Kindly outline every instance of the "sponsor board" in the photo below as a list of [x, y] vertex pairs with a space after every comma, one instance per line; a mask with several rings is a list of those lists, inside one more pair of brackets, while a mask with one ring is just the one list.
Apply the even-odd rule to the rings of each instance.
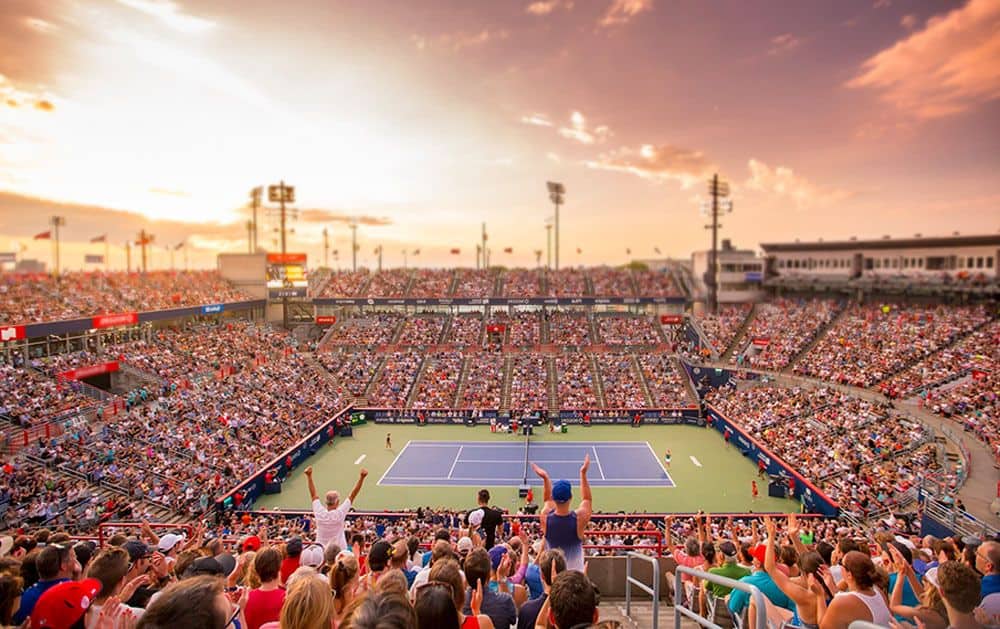
[[4, 342], [18, 340], [25, 338], [25, 326], [2, 326], [0, 329], [0, 342]]
[[96, 329], [134, 325], [138, 324], [138, 313], [134, 312], [125, 313], [100, 315], [92, 317], [92, 327]]
[[201, 310], [203, 314], [213, 314], [220, 313], [224, 311], [224, 304], [213, 304], [211, 305], [204, 305]]

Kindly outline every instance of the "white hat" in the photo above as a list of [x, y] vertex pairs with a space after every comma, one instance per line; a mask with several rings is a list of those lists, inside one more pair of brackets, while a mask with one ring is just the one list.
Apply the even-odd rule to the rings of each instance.
[[485, 515], [484, 510], [481, 508], [473, 511], [469, 514], [469, 522], [471, 526], [476, 527], [480, 526], [483, 520]]
[[905, 546], [912, 551], [916, 551], [916, 547], [912, 541], [903, 536], [897, 535], [894, 539], [899, 543]]
[[927, 571], [924, 575], [924, 580], [930, 583], [935, 587], [940, 589], [938, 578], [938, 567], [934, 567]]
[[315, 568], [321, 566], [324, 561], [324, 550], [322, 546], [318, 544], [312, 544], [302, 550], [300, 557], [300, 566], [310, 566]]
[[9, 535], [5, 535], [0, 538], [0, 557], [8, 555], [13, 548], [14, 544], [14, 538]]
[[157, 549], [162, 552], [168, 552], [174, 548], [177, 544], [185, 539], [184, 535], [179, 535], [172, 533], [168, 533], [159, 539], [157, 546]]
[[459, 553], [466, 553], [472, 551], [474, 546], [471, 538], [467, 536], [463, 536], [463, 537], [459, 539], [457, 545], [457, 549]]

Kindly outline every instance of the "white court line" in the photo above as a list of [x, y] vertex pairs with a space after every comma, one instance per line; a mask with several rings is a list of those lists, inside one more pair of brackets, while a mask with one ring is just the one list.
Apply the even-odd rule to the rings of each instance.
[[703, 467], [699, 460], [694, 456], [692, 455], [690, 458], [693, 464], [698, 467]]
[[398, 461], [403, 455], [406, 450], [412, 443], [408, 441], [396, 456], [393, 461], [379, 480], [376, 484], [381, 485], [383, 481]]
[[655, 452], [649, 442], [646, 442], [646, 446], [647, 446], [653, 458], [661, 468], [666, 476], [670, 480], [672, 487], [676, 488], [677, 484], [669, 473], [662, 461], [658, 458]]
[[367, 455], [366, 454], [362, 454], [359, 458], [355, 460], [354, 464], [357, 465], [358, 465], [365, 459]]
[[[666, 486], [661, 484], [665, 479], [661, 477], [655, 478], [645, 478], [607, 479], [604, 481], [597, 481], [596, 478], [594, 482], [603, 482], [610, 483], [599, 486], [641, 487], [651, 487]], [[450, 479], [460, 482], [481, 483], [492, 483], [513, 482], [522, 483], [523, 477], [511, 478], [472, 478], [459, 477]], [[393, 476], [390, 480], [394, 482], [399, 481], [444, 480], [438, 475], [432, 476], [415, 477], [409, 476], [405, 477]], [[635, 485], [630, 483], [656, 483], [656, 485]], [[438, 486], [442, 487], [455, 486], [452, 484], [446, 485], [427, 485], [430, 486]], [[626, 482], [630, 484], [614, 484], [617, 482]]]
[[[511, 463], [523, 465], [523, 460], [507, 460], [485, 459], [461, 459], [460, 463], [477, 463], [500, 464]], [[529, 462], [550, 464], [581, 463], [578, 459], [570, 459], [544, 460], [531, 458]]]
[[452, 475], [455, 468], [460, 459], [463, 448], [463, 446], [459, 446], [458, 452], [456, 454], [452, 465], [449, 471], [447, 479], [450, 480], [452, 479]]
[[599, 457], [597, 453], [596, 447], [592, 446], [591, 445], [591, 449], [594, 455], [595, 461], [599, 470], [601, 474], [601, 480], [607, 480], [604, 473]]
[[[460, 443], [470, 448], [524, 448], [523, 440], [518, 442], [509, 441], [489, 442], [491, 441], [473, 442], [459, 440], [453, 441], [431, 441], [411, 440], [407, 444], [417, 447], [454, 446]], [[531, 447], [550, 448], [579, 447], [588, 448], [592, 446], [593, 442], [565, 442], [531, 441]], [[602, 448], [642, 448], [648, 446], [648, 442], [601, 442]]]

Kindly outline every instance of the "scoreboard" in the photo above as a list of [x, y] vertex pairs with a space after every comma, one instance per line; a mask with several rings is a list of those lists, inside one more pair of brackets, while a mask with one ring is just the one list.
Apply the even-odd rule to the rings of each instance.
[[307, 297], [308, 288], [307, 257], [305, 253], [270, 253], [267, 255], [266, 280], [269, 299], [276, 299], [292, 297]]

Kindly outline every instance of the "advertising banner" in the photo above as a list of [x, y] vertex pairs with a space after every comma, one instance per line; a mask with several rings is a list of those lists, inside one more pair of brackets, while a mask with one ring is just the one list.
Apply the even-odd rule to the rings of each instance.
[[666, 325], [678, 325], [683, 323], [684, 319], [683, 315], [671, 315], [665, 314], [660, 316], [660, 320], [661, 324]]
[[73, 380], [79, 380], [97, 375], [119, 371], [119, 364], [116, 360], [100, 364], [78, 368], [60, 373], [57, 377]]
[[337, 319], [335, 315], [320, 315], [315, 317], [315, 323], [318, 325], [331, 325], [335, 324]]
[[316, 298], [311, 301], [316, 306], [330, 305], [377, 306], [393, 305], [416, 306], [434, 305], [445, 306], [481, 306], [485, 305], [504, 306], [533, 305], [533, 306], [612, 305], [684, 304], [686, 300], [682, 297], [613, 297], [609, 298], [601, 297], [556, 298], [551, 297], [513, 298], [385, 298], [378, 297], [359, 298]]
[[96, 329], [134, 325], [138, 323], [138, 313], [134, 312], [125, 313], [100, 315], [92, 317], [92, 327]]
[[0, 329], [0, 342], [4, 342], [18, 340], [25, 338], [25, 326], [2, 326]]
[[201, 310], [202, 314], [216, 314], [224, 312], [224, 304], [214, 304], [212, 305], [206, 305], [202, 306]]

